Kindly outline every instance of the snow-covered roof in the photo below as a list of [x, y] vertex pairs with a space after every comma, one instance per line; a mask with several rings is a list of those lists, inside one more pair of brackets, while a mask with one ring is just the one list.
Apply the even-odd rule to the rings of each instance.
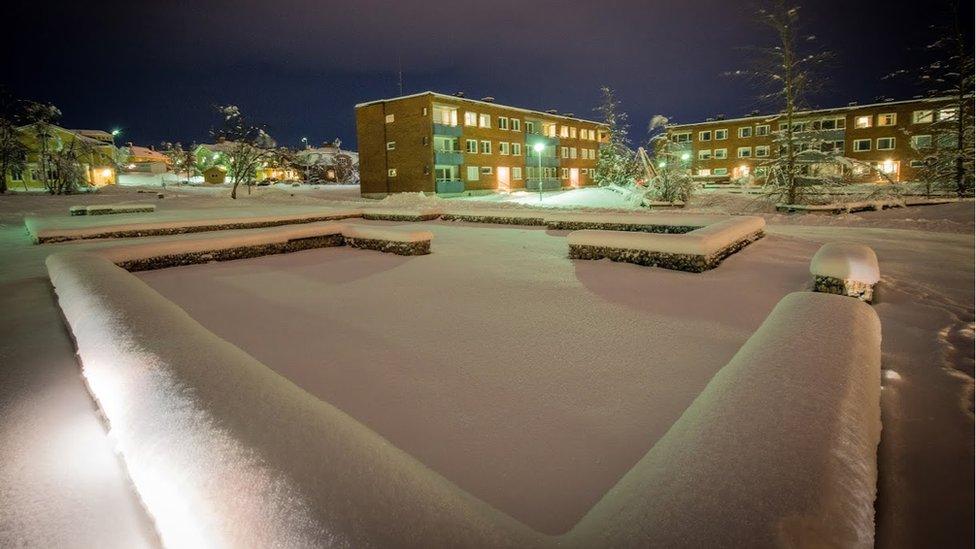
[[67, 130], [83, 136], [102, 141], [111, 141], [113, 137], [111, 133], [103, 130], [91, 129], [71, 129]]
[[588, 123], [605, 126], [604, 123], [576, 117], [550, 113], [542, 111], [521, 108], [493, 102], [478, 100], [430, 91], [427, 91], [418, 93], [385, 99], [374, 100], [362, 103], [356, 104], [354, 108], [358, 108], [379, 103], [389, 102], [428, 95], [442, 99], [471, 103], [490, 106], [499, 107], [544, 117], [551, 117]]
[[[952, 98], [944, 95], [943, 97], [912, 99], [865, 104], [845, 105], [847, 106], [816, 109], [811, 109], [797, 112], [794, 116], [804, 116], [825, 113], [844, 112], [868, 108], [914, 103], [940, 103]], [[732, 118], [727, 118], [677, 124], [669, 124], [666, 128], [673, 129], [710, 124], [720, 125], [725, 124], [760, 119], [775, 119], [783, 115], [783, 113], [771, 113], [769, 114], [761, 114]]]
[[134, 145], [129, 147], [129, 156], [131, 157], [146, 158], [152, 161], [167, 162], [169, 158], [164, 154], [147, 147], [137, 146]]

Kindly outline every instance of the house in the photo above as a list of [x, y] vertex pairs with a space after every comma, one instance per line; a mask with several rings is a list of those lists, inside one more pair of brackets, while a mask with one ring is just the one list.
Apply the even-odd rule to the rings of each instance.
[[[802, 139], [804, 134], [815, 135], [821, 151], [852, 159], [851, 176], [859, 182], [912, 181], [923, 164], [926, 149], [933, 147], [934, 124], [953, 120], [958, 114], [948, 103], [948, 98], [895, 101], [802, 111], [795, 116], [793, 131]], [[721, 116], [701, 122], [669, 125], [666, 133], [684, 166], [695, 176], [703, 178], [766, 178], [766, 164], [779, 153], [776, 139], [787, 127], [782, 114], [758, 115], [727, 119]]]
[[[111, 142], [111, 135], [107, 132], [100, 132], [109, 136], [109, 141], [85, 135], [75, 130], [70, 130], [54, 125], [48, 125], [47, 133], [43, 138], [39, 137], [35, 125], [26, 125], [16, 128], [20, 140], [28, 150], [26, 167], [22, 169], [12, 170], [4, 175], [9, 189], [16, 190], [45, 190], [44, 170], [50, 180], [55, 179], [57, 169], [50, 160], [50, 155], [58, 151], [64, 151], [66, 147], [76, 147], [77, 159], [85, 179], [76, 183], [82, 186], [102, 186], [117, 183], [116, 156], [116, 149]], [[47, 158], [42, 158], [42, 151], [45, 147], [50, 152]], [[89, 134], [98, 130], [83, 130]]]
[[338, 139], [333, 142], [324, 144], [320, 147], [303, 149], [297, 152], [295, 162], [304, 179], [340, 183], [357, 183], [359, 179], [359, 155], [354, 151], [341, 149], [341, 144]]
[[417, 94], [362, 103], [355, 106], [361, 170], [361, 191], [364, 196], [382, 196], [395, 192], [487, 193], [520, 189], [553, 189], [581, 187], [594, 184], [599, 147], [610, 139], [606, 125], [550, 110], [546, 112], [497, 104], [491, 96], [478, 100], [464, 98], [462, 94], [449, 95], [429, 91]]
[[127, 144], [128, 155], [125, 167], [126, 171], [149, 173], [156, 174], [165, 173], [171, 164], [171, 159], [163, 153], [156, 151], [151, 147], [134, 146], [131, 142]]
[[222, 185], [225, 181], [227, 170], [220, 166], [212, 166], [202, 171], [205, 184]]

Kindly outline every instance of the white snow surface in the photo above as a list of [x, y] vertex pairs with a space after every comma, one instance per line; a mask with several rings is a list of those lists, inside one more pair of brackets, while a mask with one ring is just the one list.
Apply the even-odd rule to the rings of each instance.
[[433, 238], [433, 234], [427, 230], [421, 230], [413, 229], [407, 226], [392, 227], [368, 225], [364, 224], [343, 224], [341, 230], [342, 236], [351, 238], [381, 240], [395, 242], [414, 242], [429, 241]]
[[[742, 216], [723, 220], [690, 232], [681, 234], [651, 233], [622, 231], [592, 230], [588, 229], [570, 232], [567, 238], [569, 245], [581, 245], [677, 254], [704, 256], [712, 255], [726, 248], [732, 244], [764, 229], [765, 223], [762, 217]], [[680, 226], [682, 223], [676, 219], [671, 222]]]
[[823, 245], [812, 258], [810, 265], [810, 271], [812, 275], [826, 276], [842, 280], [849, 280], [874, 285], [880, 280], [880, 271], [877, 257], [873, 249], [865, 245], [851, 242], [830, 242]]
[[555, 221], [613, 223], [639, 225], [690, 226], [704, 227], [721, 221], [728, 220], [729, 216], [674, 213], [629, 213], [599, 212], [554, 212], [545, 214], [545, 219]]

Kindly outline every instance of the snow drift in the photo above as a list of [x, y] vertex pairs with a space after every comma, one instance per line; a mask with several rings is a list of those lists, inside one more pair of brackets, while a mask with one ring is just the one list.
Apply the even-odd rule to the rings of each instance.
[[332, 405], [315, 398], [205, 328], [137, 278], [94, 254], [68, 252], [50, 256], [46, 263], [64, 315], [76, 339], [85, 378], [107, 419], [134, 483], [167, 546], [187, 546], [593, 546], [818, 545], [870, 546], [873, 540], [873, 508], [879, 428], [880, 326], [874, 311], [862, 303], [830, 294], [789, 294], [667, 433], [569, 533], [554, 537], [538, 533], [465, 492]]

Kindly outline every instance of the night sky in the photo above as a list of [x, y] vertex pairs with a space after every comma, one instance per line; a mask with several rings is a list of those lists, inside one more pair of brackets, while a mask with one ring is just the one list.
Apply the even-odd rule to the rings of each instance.
[[[314, 144], [340, 137], [346, 147], [355, 147], [354, 103], [398, 95], [396, 71], [402, 65], [405, 94], [428, 90], [450, 93], [460, 90], [472, 98], [493, 95], [498, 102], [542, 110], [554, 108], [592, 119], [602, 83], [615, 88], [631, 122], [631, 139], [642, 142], [649, 117], [660, 112], [678, 122], [692, 122], [719, 113], [742, 116], [757, 107], [750, 84], [722, 75], [745, 64], [740, 47], [770, 43], [770, 33], [752, 22], [750, 4], [733, 0], [683, 1], [446, 1], [221, 1], [157, 2], [20, 2], [6, 9], [2, 83], [19, 97], [52, 102], [62, 109], [64, 127], [122, 129], [124, 140], [147, 145], [163, 141], [204, 142], [215, 119], [210, 106], [216, 103], [237, 103], [253, 120], [267, 124], [278, 143], [295, 146], [304, 135]], [[887, 73], [924, 62], [922, 49], [932, 36], [928, 25], [938, 21], [943, 6], [937, 1], [907, 3], [828, 0], [801, 2], [805, 29], [837, 55], [824, 91], [813, 100], [814, 106], [839, 106], [855, 100], [865, 104], [884, 97], [911, 98], [919, 91], [911, 80], [881, 80]], [[972, 33], [973, 5], [969, 1], [963, 18]]]

